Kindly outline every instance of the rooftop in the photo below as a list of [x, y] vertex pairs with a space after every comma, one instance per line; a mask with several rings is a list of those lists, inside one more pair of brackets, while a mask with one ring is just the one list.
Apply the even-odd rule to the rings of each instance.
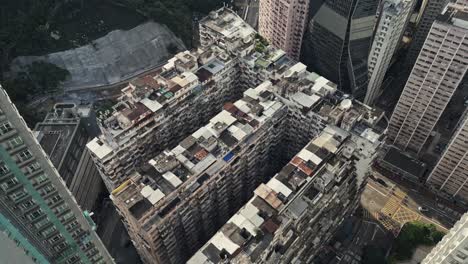
[[[232, 263], [259, 262], [262, 254], [268, 247], [272, 247], [272, 241], [274, 237], [275, 244], [288, 244], [288, 238], [276, 237], [277, 231], [283, 229], [293, 220], [297, 219], [307, 211], [323, 209], [327, 201], [335, 195], [331, 188], [340, 182], [351, 174], [344, 173], [350, 165], [347, 151], [352, 147], [357, 158], [361, 158], [360, 150], [354, 147], [356, 143], [350, 132], [335, 126], [327, 126], [320, 135], [315, 138], [305, 147], [277, 174], [267, 184], [262, 184], [255, 190], [253, 198], [234, 215], [188, 262], [189, 264], [202, 263], [219, 263], [221, 259], [231, 259]], [[367, 157], [373, 156], [371, 152]]]
[[383, 161], [419, 179], [423, 176], [427, 168], [425, 164], [403, 153], [396, 148], [390, 146], [390, 148], [383, 158]]
[[[284, 107], [282, 103], [275, 99], [274, 95], [268, 91], [272, 83], [266, 83], [253, 89], [247, 90], [244, 94], [244, 98], [233, 103], [226, 104], [223, 110], [211, 119], [209, 123], [199, 129], [180, 143], [174, 149], [163, 152], [149, 161], [146, 169], [135, 178], [135, 188], [142, 190], [133, 192], [138, 197], [133, 197], [134, 200], [141, 200], [142, 196], [158, 207], [171, 202], [177, 196], [181, 197], [180, 192], [193, 192], [206, 180], [222, 168], [237, 155], [236, 146], [245, 140]], [[146, 194], [155, 192], [159, 193], [155, 199]], [[112, 195], [118, 198], [128, 188]], [[125, 196], [125, 201], [130, 199]]]
[[74, 104], [60, 104], [55, 106], [53, 110], [49, 113], [43, 121], [36, 124], [34, 131], [37, 139], [45, 151], [49, 156], [54, 166], [59, 169], [67, 151], [70, 146], [75, 135], [80, 125], [80, 117]]

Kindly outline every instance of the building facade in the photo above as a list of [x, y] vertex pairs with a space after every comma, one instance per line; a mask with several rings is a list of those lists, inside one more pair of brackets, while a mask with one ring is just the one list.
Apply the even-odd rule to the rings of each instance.
[[303, 36], [308, 20], [309, 0], [260, 0], [259, 5], [259, 34], [276, 47], [283, 50], [293, 59], [298, 60], [300, 54]]
[[0, 222], [0, 229], [4, 232], [36, 262], [41, 263], [115, 263], [94, 230], [95, 226], [87, 213], [82, 211], [55, 168], [12, 103], [4, 90], [0, 88]]
[[376, 29], [374, 38], [370, 52], [368, 62], [369, 84], [364, 102], [369, 105], [373, 105], [382, 91], [382, 85], [386, 73], [391, 63], [393, 57], [399, 45], [407, 24], [412, 13], [413, 8], [416, 1], [414, 0], [387, 0], [382, 3], [382, 8], [379, 16], [379, 20]]
[[[252, 71], [258, 58], [250, 57], [252, 64], [241, 64], [241, 59], [255, 48], [255, 31], [231, 10], [221, 12], [213, 12], [200, 22], [200, 50], [191, 52], [187, 51], [179, 53], [166, 64], [158, 74], [138, 78], [130, 82], [128, 86], [122, 90], [122, 95], [117, 104], [108, 110], [98, 113], [98, 121], [102, 135], [94, 139], [87, 145], [109, 192], [110, 192], [130, 177], [135, 168], [166, 148], [173, 147], [180, 141], [221, 110], [224, 103], [240, 98], [244, 90], [259, 83], [263, 75], [261, 70]], [[262, 59], [262, 67], [269, 66], [268, 61]]]
[[425, 258], [420, 264], [462, 264], [467, 262], [468, 254], [468, 214], [464, 214], [460, 220], [450, 229], [449, 233], [445, 235], [443, 239], [437, 244]]
[[428, 178], [426, 184], [440, 195], [453, 199], [468, 203], [468, 124], [468, 115], [466, 112], [457, 129], [442, 156]]
[[366, 174], [380, 144], [379, 136], [368, 130], [360, 135], [335, 126], [327, 126], [320, 134], [311, 141], [277, 174], [265, 184], [263, 183], [255, 190], [253, 196], [188, 262], [189, 264], [212, 263], [312, 263], [318, 252], [331, 238], [344, 219], [352, 213], [359, 204], [360, 194], [366, 182]]
[[403, 150], [419, 153], [447, 105], [463, 78], [468, 68], [468, 20], [466, 16], [467, 12], [462, 6], [450, 4], [445, 10], [434, 22], [403, 91], [391, 118], [388, 131], [390, 141], [397, 147]]
[[[137, 249], [146, 263], [183, 263], [205, 243], [251, 196], [255, 188], [274, 174], [283, 160], [291, 158], [290, 152], [296, 153], [304, 145], [300, 144], [303, 139], [315, 137], [325, 129], [328, 123], [350, 130], [355, 130], [376, 142], [381, 136], [372, 131], [366, 124], [372, 124], [378, 120], [371, 109], [358, 103], [335, 95], [336, 88], [330, 86], [328, 80], [305, 71], [305, 66], [301, 65], [303, 70], [295, 73], [288, 87], [281, 83], [277, 86], [266, 81], [254, 89], [249, 89], [244, 92], [244, 98], [233, 103], [226, 104], [223, 111], [211, 119], [208, 125], [202, 127], [181, 142], [178, 146], [155, 157], [148, 162], [149, 169], [143, 173], [135, 173], [132, 178], [114, 190], [111, 197], [122, 216]], [[340, 133], [336, 135], [332, 133], [326, 136], [332, 144], [346, 136]], [[298, 128], [292, 129], [290, 124], [299, 124]], [[368, 152], [364, 141], [359, 144]], [[326, 151], [318, 151], [317, 155], [325, 155]], [[377, 149], [371, 148], [372, 154]], [[321, 120], [318, 124], [313, 120]], [[299, 80], [296, 76], [303, 76]], [[333, 149], [338, 146], [329, 146]]]
[[367, 65], [369, 52], [371, 47], [374, 28], [376, 21], [376, 15], [379, 1], [371, 0], [349, 0], [343, 1], [329, 0], [325, 0], [315, 15], [311, 18], [306, 31], [303, 44], [303, 52], [302, 59], [309, 68], [333, 82], [337, 84], [342, 91], [353, 94], [356, 98], [364, 98], [368, 84], [368, 80]]
[[[368, 129], [378, 122], [382, 114], [338, 91], [336, 84], [317, 74], [307, 71], [306, 66], [291, 59], [285, 52], [270, 45], [260, 49], [255, 48], [259, 41], [254, 30], [227, 7], [213, 12], [200, 21], [200, 47], [198, 51], [179, 53], [155, 76], [146, 77], [142, 85], [138, 78], [125, 88], [120, 102], [101, 117], [103, 135], [87, 144], [111, 191], [111, 197], [120, 214], [134, 244], [145, 263], [185, 263], [243, 205], [251, 198], [256, 187], [270, 178], [313, 138], [322, 132], [328, 124], [374, 136]], [[115, 137], [111, 141], [105, 137]]]
[[422, 11], [421, 17], [418, 24], [415, 32], [412, 38], [411, 44], [405, 59], [405, 66], [409, 69], [408, 72], [410, 72], [416, 62], [416, 61], [425, 41], [434, 21], [442, 12], [444, 8], [450, 0], [426, 0], [424, 8]]
[[72, 193], [83, 210], [93, 210], [97, 199], [103, 187], [102, 180], [96, 167], [86, 146], [95, 134], [90, 128], [93, 121], [89, 122], [90, 114], [90, 106], [77, 106], [73, 104], [58, 104], [54, 108], [46, 117], [43, 121], [36, 124], [35, 131], [37, 139], [64, 181], [67, 187]]

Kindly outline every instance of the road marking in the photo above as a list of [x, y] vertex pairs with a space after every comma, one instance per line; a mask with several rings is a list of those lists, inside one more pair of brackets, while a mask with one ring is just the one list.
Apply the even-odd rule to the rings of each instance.
[[377, 192], [384, 196], [388, 196], [388, 194], [385, 194], [383, 193], [379, 190], [374, 187], [368, 183], [367, 186], [368, 186]]
[[373, 241], [377, 232], [377, 230], [378, 229], [374, 228], [374, 232], [372, 237], [371, 240], [372, 241]]

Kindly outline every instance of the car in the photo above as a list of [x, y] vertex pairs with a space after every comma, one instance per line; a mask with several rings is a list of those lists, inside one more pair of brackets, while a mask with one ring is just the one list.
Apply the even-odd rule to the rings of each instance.
[[422, 206], [418, 207], [418, 210], [421, 212], [427, 212], [430, 210], [428, 208], [424, 207], [420, 207]]
[[377, 178], [376, 181], [377, 182], [381, 184], [382, 186], [387, 187], [388, 186], [386, 182], [383, 180], [379, 178]]

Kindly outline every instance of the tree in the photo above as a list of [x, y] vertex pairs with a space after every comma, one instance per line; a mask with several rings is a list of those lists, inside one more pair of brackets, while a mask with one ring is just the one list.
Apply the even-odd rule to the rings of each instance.
[[385, 258], [385, 251], [381, 248], [373, 245], [369, 245], [365, 247], [364, 247], [363, 251], [362, 260], [362, 264], [386, 264], [388, 263], [386, 259]]
[[415, 222], [406, 223], [401, 230], [399, 235], [396, 240], [394, 246], [393, 255], [396, 260], [403, 260], [410, 259], [415, 249], [420, 245], [427, 245], [429, 246], [437, 244], [442, 238], [444, 234], [443, 232], [437, 230], [433, 224], [427, 224], [417, 221], [413, 221]]

